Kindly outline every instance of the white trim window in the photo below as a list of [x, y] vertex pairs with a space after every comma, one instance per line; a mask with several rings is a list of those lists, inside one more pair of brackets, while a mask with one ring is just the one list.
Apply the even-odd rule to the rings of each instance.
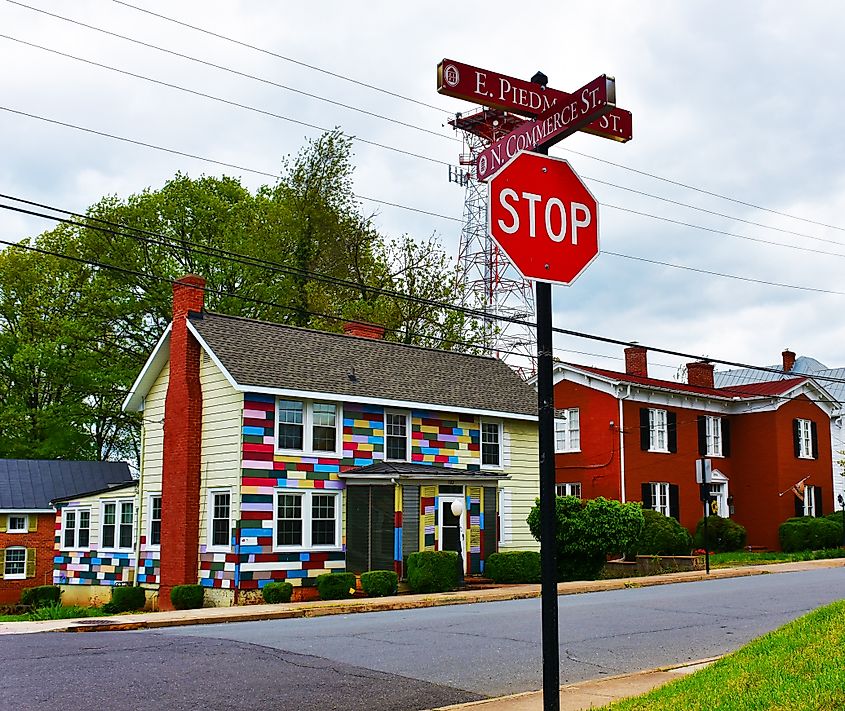
[[500, 468], [502, 465], [502, 424], [499, 422], [482, 420], [480, 424], [480, 434], [481, 466], [488, 467]]
[[114, 550], [125, 551], [133, 549], [134, 513], [134, 502], [130, 500], [108, 500], [102, 502], [101, 517], [100, 548], [106, 550]]
[[798, 439], [799, 449], [798, 458], [813, 459], [812, 432], [812, 421], [805, 419], [797, 419], [798, 429]]
[[804, 488], [803, 511], [803, 515], [806, 517], [817, 517], [816, 504], [816, 491], [817, 487], [813, 485], [806, 485]]
[[562, 483], [556, 484], [555, 490], [558, 497], [565, 496], [573, 496], [577, 498], [582, 498], [582, 487], [580, 482], [569, 482], [567, 483]]
[[306, 453], [325, 456], [340, 456], [341, 449], [342, 417], [341, 407], [339, 403], [278, 398], [276, 402], [276, 452]]
[[664, 452], [668, 452], [668, 434], [667, 411], [663, 409], [658, 409], [648, 408], [649, 430], [649, 451]]
[[27, 552], [25, 547], [11, 547], [5, 549], [3, 578], [7, 580], [21, 580], [26, 578], [26, 574]]
[[384, 419], [385, 435], [385, 461], [409, 461], [410, 446], [409, 442], [410, 428], [409, 424], [410, 416], [405, 412], [385, 411]]
[[668, 517], [671, 515], [670, 500], [670, 487], [669, 483], [663, 482], [654, 482], [650, 483], [653, 506], [654, 510], [659, 512]]
[[722, 417], [705, 416], [705, 430], [706, 456], [715, 456], [719, 457], [723, 456], [722, 425]]
[[61, 549], [66, 550], [88, 550], [90, 546], [90, 534], [91, 512], [90, 508], [66, 507], [62, 511], [62, 526]]
[[231, 547], [231, 490], [209, 490], [208, 505], [208, 539], [207, 549], [213, 551], [229, 551]]
[[580, 417], [579, 408], [569, 408], [555, 411], [555, 453], [580, 452]]
[[149, 523], [147, 543], [148, 547], [154, 547], [159, 548], [161, 540], [162, 494], [152, 494], [149, 499]]
[[6, 533], [27, 533], [29, 529], [28, 526], [28, 515], [24, 514], [9, 514]]
[[341, 493], [322, 490], [308, 490], [280, 489], [276, 491], [274, 546], [275, 550], [340, 550], [342, 545], [341, 530]]

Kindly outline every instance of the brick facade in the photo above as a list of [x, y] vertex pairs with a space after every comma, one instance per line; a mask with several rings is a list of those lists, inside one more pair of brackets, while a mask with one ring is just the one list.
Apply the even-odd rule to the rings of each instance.
[[[35, 576], [20, 580], [8, 580], [3, 577], [4, 570], [0, 569], [0, 604], [13, 604], [19, 601], [21, 592], [24, 588], [51, 584], [52, 580], [55, 530], [55, 519], [52, 513], [28, 514], [30, 523], [30, 533], [8, 533], [0, 532], [0, 551], [12, 547], [22, 547], [35, 552]], [[36, 530], [32, 531], [32, 520], [36, 521]]]

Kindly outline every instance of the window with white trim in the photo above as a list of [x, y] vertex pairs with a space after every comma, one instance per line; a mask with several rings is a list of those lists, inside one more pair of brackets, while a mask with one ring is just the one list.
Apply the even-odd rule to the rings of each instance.
[[9, 514], [6, 532], [9, 533], [24, 533], [28, 532], [28, 516], [25, 514]]
[[566, 483], [556, 484], [556, 496], [573, 496], [580, 499], [582, 490], [580, 482], [570, 482]]
[[653, 509], [668, 517], [671, 515], [670, 510], [670, 487], [669, 483], [661, 482], [650, 483], [653, 506]]
[[276, 425], [276, 451], [297, 452], [305, 452], [336, 455], [340, 453], [340, 406], [336, 403], [278, 398], [277, 402]]
[[649, 416], [649, 451], [668, 452], [668, 434], [667, 411], [662, 409], [655, 409], [651, 408], [648, 410]]
[[798, 454], [799, 458], [813, 459], [812, 432], [812, 421], [805, 419], [797, 419], [798, 429], [798, 441], [799, 447]]
[[572, 452], [576, 452], [580, 451], [580, 414], [578, 408], [568, 408], [555, 410], [555, 451], [559, 453]]
[[705, 430], [706, 456], [723, 456], [722, 429], [722, 417], [705, 416]]
[[385, 459], [389, 461], [409, 461], [408, 450], [409, 450], [408, 439], [409, 430], [407, 413], [385, 411]]
[[806, 517], [817, 517], [816, 504], [816, 486], [812, 485], [806, 485], [804, 489], [803, 509], [804, 507], [803, 515]]
[[480, 427], [481, 465], [486, 466], [499, 467], [502, 465], [501, 444], [501, 437], [502, 427], [500, 422], [482, 421]]
[[107, 501], [102, 502], [100, 548], [108, 550], [133, 550], [133, 536], [134, 504], [131, 500]]
[[10, 547], [5, 550], [5, 558], [3, 579], [24, 579], [26, 576], [26, 548], [20, 547]]
[[339, 492], [329, 492], [322, 490], [297, 490], [285, 489], [276, 491], [274, 547], [278, 550], [322, 549], [327, 550], [341, 548], [341, 500]]
[[149, 513], [149, 522], [148, 545], [153, 546], [160, 546], [161, 538], [161, 524], [162, 496], [159, 494], [150, 496]]
[[211, 490], [209, 494], [208, 517], [208, 548], [215, 550], [229, 550], [231, 543], [231, 492], [227, 490]]
[[66, 550], [87, 550], [90, 545], [90, 528], [91, 512], [89, 508], [67, 507], [62, 510], [62, 548]]

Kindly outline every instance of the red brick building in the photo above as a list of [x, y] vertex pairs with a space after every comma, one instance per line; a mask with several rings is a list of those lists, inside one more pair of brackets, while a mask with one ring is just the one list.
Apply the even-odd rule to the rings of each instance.
[[712, 364], [703, 361], [687, 365], [688, 383], [649, 378], [646, 348], [632, 347], [625, 350], [625, 373], [571, 364], [555, 365], [556, 447], [556, 477], [559, 494], [572, 494], [587, 498], [603, 497], [627, 501], [642, 501], [644, 506], [675, 517], [692, 532], [704, 512], [695, 475], [695, 461], [703, 456], [711, 459], [714, 472], [712, 494], [718, 499], [719, 515], [732, 517], [748, 529], [748, 544], [778, 549], [778, 525], [793, 515], [821, 515], [832, 512], [830, 417], [837, 407], [835, 399], [806, 376], [725, 388], [714, 388]]

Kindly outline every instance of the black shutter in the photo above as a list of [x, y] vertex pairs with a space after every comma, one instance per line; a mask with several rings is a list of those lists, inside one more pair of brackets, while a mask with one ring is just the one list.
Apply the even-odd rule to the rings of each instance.
[[725, 458], [730, 456], [731, 443], [730, 432], [730, 421], [724, 417], [721, 420], [722, 448], [722, 453]]
[[[799, 496], [794, 496], [794, 513], [795, 517], [804, 517], [804, 505], [803, 500], [798, 497]], [[807, 495], [805, 489], [805, 496]]]
[[818, 438], [817, 425], [815, 421], [811, 421], [811, 440], [812, 448], [811, 455], [813, 459], [818, 459]]
[[813, 489], [815, 500], [814, 499], [815, 507], [815, 517], [821, 517], [824, 515], [823, 508], [823, 502], [822, 487], [816, 485]]
[[669, 502], [670, 516], [680, 522], [679, 503], [679, 486], [675, 484], [669, 484]]
[[793, 435], [794, 455], [797, 459], [800, 455], [800, 427], [798, 419], [793, 419]]
[[677, 452], [677, 417], [675, 412], [667, 412], [668, 449], [671, 454]]
[[497, 552], [497, 544], [498, 540], [497, 529], [497, 507], [498, 491], [496, 487], [490, 486], [483, 488], [484, 506], [484, 527], [482, 533], [482, 550], [484, 561], [488, 560], [491, 554]]
[[706, 416], [697, 416], [698, 438], [698, 447], [699, 455], [706, 456], [707, 452], [706, 443]]
[[645, 451], [649, 450], [650, 444], [650, 435], [649, 412], [649, 408], [640, 408], [640, 440], [641, 450]]
[[643, 507], [644, 509], [648, 509], [650, 510], [654, 508], [654, 505], [652, 493], [652, 488], [650, 483], [641, 483], [641, 492]]

